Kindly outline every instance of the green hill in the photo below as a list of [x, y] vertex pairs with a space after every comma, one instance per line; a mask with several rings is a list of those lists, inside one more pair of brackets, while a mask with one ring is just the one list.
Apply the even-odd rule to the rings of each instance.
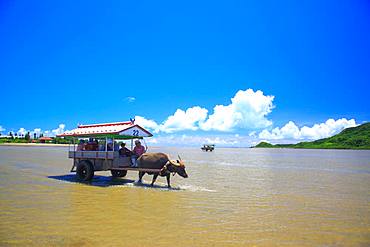
[[260, 142], [259, 144], [254, 147], [261, 148], [270, 148], [274, 147], [274, 145], [267, 142]]
[[297, 148], [320, 149], [370, 149], [370, 123], [366, 123], [359, 126], [345, 129], [340, 133], [331, 137], [317, 140], [310, 142], [302, 142], [295, 144], [275, 144], [275, 145], [265, 142], [261, 142], [254, 147], [259, 148]]

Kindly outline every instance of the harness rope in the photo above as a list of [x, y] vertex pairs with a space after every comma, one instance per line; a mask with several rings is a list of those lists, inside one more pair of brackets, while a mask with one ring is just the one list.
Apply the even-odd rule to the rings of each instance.
[[172, 172], [168, 171], [167, 165], [168, 167], [168, 162], [167, 162], [164, 167], [160, 170], [159, 175], [161, 176], [165, 176], [167, 172], [168, 173], [171, 174], [171, 172], [174, 177], [176, 173], [177, 172]]

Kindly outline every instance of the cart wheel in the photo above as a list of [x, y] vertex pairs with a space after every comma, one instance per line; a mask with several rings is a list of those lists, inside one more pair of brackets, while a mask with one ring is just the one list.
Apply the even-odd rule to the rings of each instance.
[[113, 177], [125, 177], [127, 173], [127, 170], [111, 170], [111, 173]]
[[81, 160], [78, 164], [76, 172], [79, 179], [79, 180], [84, 181], [89, 181], [93, 178], [94, 174], [94, 170], [93, 166], [90, 161], [84, 160], [82, 162]]

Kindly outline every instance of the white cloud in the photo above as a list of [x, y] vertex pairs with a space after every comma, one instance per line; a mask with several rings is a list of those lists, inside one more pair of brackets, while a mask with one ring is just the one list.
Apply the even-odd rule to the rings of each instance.
[[140, 116], [135, 117], [137, 123], [155, 131], [155, 133], [161, 132], [168, 133], [172, 133], [180, 131], [190, 130], [194, 131], [200, 129], [206, 131], [214, 131], [229, 132], [241, 129], [261, 129], [269, 126], [273, 123], [267, 119], [267, 115], [274, 109], [273, 102], [274, 96], [266, 96], [259, 90], [255, 92], [251, 89], [244, 90], [239, 90], [231, 100], [231, 104], [227, 105], [215, 105], [212, 115], [208, 115], [208, 110], [199, 106], [195, 106], [187, 109], [188, 110], [177, 109], [176, 112], [160, 124], [157, 124], [155, 121], [146, 119]]
[[168, 135], [168, 134], [163, 135], [159, 134], [154, 138], [150, 138], [146, 139], [147, 145], [160, 146], [175, 146], [200, 147], [204, 144], [208, 143], [211, 144], [215, 144], [219, 147], [248, 147], [252, 145], [250, 137], [244, 136], [237, 136], [229, 134], [223, 134], [222, 136], [214, 135], [203, 136], [199, 135], [184, 135], [172, 134]]
[[41, 128], [36, 128], [32, 131], [31, 136], [32, 139], [34, 136], [35, 133], [37, 138], [38, 137], [39, 137], [42, 132]]
[[215, 144], [219, 147], [248, 147], [253, 146], [262, 141], [271, 142], [271, 140], [279, 140], [278, 143], [290, 143], [300, 140], [314, 140], [331, 136], [336, 134], [345, 128], [356, 126], [356, 123], [354, 119], [348, 120], [344, 118], [336, 120], [330, 119], [322, 123], [316, 124], [310, 127], [306, 126], [300, 128], [292, 121], [289, 122], [281, 128], [274, 128], [272, 131], [264, 130], [258, 134], [257, 132], [253, 131], [248, 134], [234, 134], [228, 133], [204, 135], [174, 134], [163, 134], [159, 133], [153, 138], [149, 138], [146, 140], [148, 144], [159, 146], [195, 146], [199, 147], [205, 143]]
[[25, 135], [28, 131], [24, 128], [23, 127], [21, 128], [17, 131], [17, 135], [20, 136], [25, 136]]
[[130, 102], [131, 103], [135, 101], [137, 99], [135, 97], [129, 96], [130, 97], [126, 97], [126, 101]]
[[3, 128], [0, 124], [0, 132], [5, 131], [7, 129]]
[[270, 126], [273, 123], [265, 117], [274, 109], [273, 102], [274, 96], [265, 96], [262, 91], [258, 90], [255, 93], [251, 88], [244, 91], [240, 89], [231, 100], [231, 104], [227, 105], [216, 105], [214, 108], [214, 113], [210, 115], [206, 122], [202, 123], [200, 127], [205, 130], [232, 131], [236, 129], [258, 129]]
[[40, 135], [41, 131], [42, 133], [41, 128], [35, 128], [33, 131], [33, 133], [37, 133], [35, 134]]
[[40, 128], [36, 128], [31, 132], [32, 136], [32, 138], [35, 133], [39, 137], [42, 133], [45, 136], [49, 137], [53, 137], [59, 134], [61, 134], [65, 132], [65, 124], [62, 123], [58, 125], [58, 128], [52, 130], [48, 130], [42, 131], [42, 129]]
[[151, 137], [153, 138], [146, 139], [146, 142], [149, 144], [157, 144], [158, 142], [157, 138]]
[[248, 135], [251, 137], [256, 137], [256, 133], [258, 132], [255, 131], [251, 131]]
[[219, 137], [217, 136], [218, 137], [205, 138], [205, 139], [204, 143], [209, 144], [213, 144], [227, 146], [233, 146], [237, 144], [239, 144], [239, 140], [237, 140], [237, 138], [228, 137], [230, 138]]
[[135, 116], [135, 124], [137, 124], [145, 128], [147, 128], [154, 131], [154, 133], [158, 133], [159, 129], [159, 127], [157, 123], [153, 120], [150, 120], [140, 116]]
[[162, 124], [158, 124], [153, 120], [147, 119], [143, 117], [139, 116], [135, 116], [135, 123], [140, 125], [151, 130], [155, 133], [162, 132], [167, 133], [171, 133], [179, 131], [190, 130], [199, 130], [199, 124], [203, 122], [207, 117], [207, 110], [198, 106], [194, 106], [196, 107], [189, 108], [185, 111], [179, 109], [172, 115], [167, 118]]
[[59, 124], [58, 128], [52, 130], [48, 130], [42, 131], [42, 129], [40, 128], [36, 128], [32, 131], [26, 129], [22, 127], [16, 132], [18, 136], [26, 136], [24, 135], [28, 132], [30, 132], [31, 138], [33, 138], [35, 133], [39, 138], [40, 134], [42, 134], [45, 136], [55, 136], [64, 132], [65, 130], [65, 124]]
[[56, 129], [52, 130], [53, 135], [63, 134], [61, 133], [63, 133], [65, 128], [65, 124], [59, 124], [59, 127]]
[[307, 126], [302, 127], [301, 132], [302, 136], [311, 139], [318, 139], [328, 137], [338, 133], [344, 129], [350, 127], [358, 126], [357, 125], [354, 119], [352, 119], [348, 120], [344, 118], [336, 120], [332, 119], [328, 119], [325, 123], [318, 124], [315, 124], [312, 128], [306, 127]]
[[306, 139], [309, 140], [314, 140], [329, 137], [338, 133], [344, 129], [350, 127], [356, 126], [356, 123], [354, 119], [347, 120], [346, 118], [336, 120], [332, 119], [328, 119], [325, 123], [316, 124], [311, 127], [304, 126], [300, 129], [294, 122], [290, 121], [284, 126], [281, 128], [277, 127], [271, 130], [272, 131], [264, 130], [258, 134], [260, 139], [275, 140], [281, 139], [302, 140]]
[[200, 106], [194, 106], [196, 107], [189, 108], [185, 111], [178, 109], [174, 114], [174, 115], [168, 117], [159, 127], [160, 130], [167, 133], [171, 133], [179, 131], [188, 130], [198, 130], [200, 125], [204, 122], [207, 117], [208, 110], [204, 108], [198, 107]]

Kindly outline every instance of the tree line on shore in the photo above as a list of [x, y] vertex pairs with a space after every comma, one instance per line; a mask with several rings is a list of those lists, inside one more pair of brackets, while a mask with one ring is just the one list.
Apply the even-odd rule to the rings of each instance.
[[25, 134], [20, 134], [9, 132], [9, 134], [5, 136], [0, 134], [0, 143], [46, 143], [63, 144], [67, 144], [72, 142], [72, 138], [54, 137], [45, 137], [42, 133], [38, 136], [35, 132], [31, 138], [31, 134], [32, 133], [28, 132]]

